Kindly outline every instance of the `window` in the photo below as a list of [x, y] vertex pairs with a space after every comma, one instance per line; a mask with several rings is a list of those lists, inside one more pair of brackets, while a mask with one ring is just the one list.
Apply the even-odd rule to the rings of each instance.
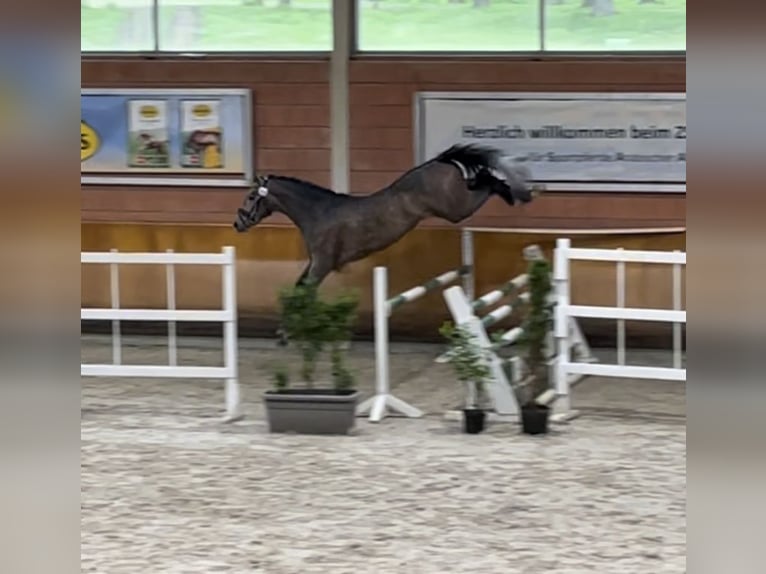
[[534, 51], [539, 49], [540, 42], [539, 23], [539, 8], [537, 0], [358, 0], [357, 16], [358, 26], [357, 45], [361, 51], [403, 52], [408, 51]]
[[153, 0], [133, 0], [121, 1], [99, 0], [81, 0], [81, 51], [86, 52], [90, 51], [105, 52], [133, 52], [153, 50], [155, 45], [153, 34]]
[[[81, 43], [83, 51], [134, 51], [155, 50], [174, 52], [261, 52], [330, 51], [332, 47], [332, 19], [331, 0], [82, 0], [82, 21]], [[154, 38], [154, 20], [156, 12], [158, 39]]]
[[609, 52], [632, 51], [686, 51], [686, 0], [547, 0], [545, 15], [545, 49], [555, 51], [600, 51]]
[[449, 51], [460, 52], [526, 52], [549, 51], [561, 52], [686, 51], [686, 0], [357, 0], [358, 35], [357, 46], [362, 51], [401, 52]]
[[[356, 42], [358, 50], [364, 52], [612, 52], [686, 51], [686, 0], [348, 0], [357, 2]], [[81, 48], [83, 52], [141, 52], [157, 50], [171, 52], [330, 52], [333, 45], [332, 0], [81, 0]]]

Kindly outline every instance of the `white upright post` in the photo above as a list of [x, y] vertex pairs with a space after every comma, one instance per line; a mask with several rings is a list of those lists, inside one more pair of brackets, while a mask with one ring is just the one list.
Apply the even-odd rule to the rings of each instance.
[[[618, 261], [616, 265], [616, 307], [620, 308], [624, 308], [626, 304], [626, 263], [623, 261]], [[626, 327], [624, 319], [617, 319], [617, 361], [619, 365], [625, 365], [626, 359]], [[622, 247], [616, 250], [620, 255], [624, 251]]]
[[[175, 279], [174, 264], [169, 262], [166, 266], [166, 290], [167, 306], [168, 310], [176, 310], [176, 298]], [[177, 366], [177, 343], [176, 322], [173, 320], [168, 320], [168, 361], [170, 366]], [[165, 252], [172, 254], [173, 250], [168, 248]]]
[[554, 254], [554, 265], [553, 276], [555, 284], [556, 296], [554, 331], [556, 342], [557, 353], [555, 375], [555, 386], [558, 397], [556, 405], [562, 407], [566, 413], [571, 412], [571, 403], [567, 372], [567, 366], [570, 361], [569, 331], [568, 310], [570, 296], [569, 291], [569, 251], [571, 243], [568, 238], [558, 238]]
[[474, 254], [473, 231], [466, 229], [461, 229], [461, 265], [464, 267], [469, 267], [470, 271], [463, 276], [462, 282], [464, 291], [470, 301], [475, 301], [475, 275]]
[[375, 394], [361, 403], [357, 407], [357, 415], [363, 415], [369, 411], [369, 422], [378, 422], [387, 415], [387, 410], [397, 411], [405, 416], [414, 418], [419, 417], [423, 414], [420, 410], [393, 396], [390, 392], [389, 367], [389, 348], [388, 321], [391, 311], [391, 306], [388, 300], [387, 275], [387, 267], [378, 266], [374, 268], [373, 282], [374, 325], [375, 339], [375, 361], [376, 381]]
[[223, 250], [226, 260], [222, 268], [223, 309], [229, 314], [224, 324], [224, 364], [229, 373], [225, 383], [225, 406], [226, 410], [225, 421], [232, 422], [243, 418], [240, 409], [240, 397], [238, 381], [237, 347], [238, 349], [237, 328], [236, 285], [235, 248], [230, 246], [224, 246]]
[[[120, 308], [119, 266], [118, 263], [110, 263], [110, 286], [111, 308], [116, 310]], [[121, 365], [121, 330], [119, 318], [112, 320], [112, 359], [114, 365]], [[110, 253], [117, 253], [117, 249], [110, 249]]]
[[386, 407], [385, 398], [390, 393], [390, 368], [388, 322], [390, 314], [390, 306], [387, 301], [387, 267], [378, 266], [374, 270], [374, 305], [376, 368], [376, 388], [378, 396], [370, 411], [370, 420], [376, 422], [382, 419]]
[[[678, 369], [682, 369], [682, 350], [681, 323], [673, 322], [673, 368]], [[673, 263], [673, 309], [677, 311], [681, 309], [681, 266], [677, 263]], [[679, 250], [674, 250], [674, 253], [679, 253]]]

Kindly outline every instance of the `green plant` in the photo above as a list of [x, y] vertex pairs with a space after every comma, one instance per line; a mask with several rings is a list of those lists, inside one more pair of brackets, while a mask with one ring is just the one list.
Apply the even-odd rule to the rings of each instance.
[[342, 295], [333, 301], [323, 301], [318, 295], [316, 284], [311, 283], [283, 289], [279, 296], [283, 327], [288, 338], [296, 344], [302, 356], [301, 375], [309, 389], [313, 387], [317, 361], [323, 350], [329, 345], [333, 386], [337, 390], [347, 390], [353, 387], [354, 377], [345, 365], [342, 345], [350, 339], [351, 330], [356, 317], [358, 298], [351, 294]]
[[275, 389], [279, 392], [287, 389], [289, 385], [289, 374], [287, 368], [280, 364], [275, 370], [273, 374], [273, 381]]
[[484, 383], [490, 379], [491, 373], [488, 363], [490, 351], [483, 349], [475, 343], [469, 330], [462, 326], [456, 326], [448, 321], [441, 326], [439, 332], [448, 341], [448, 348], [446, 358], [453, 368], [458, 379], [466, 386], [467, 394], [466, 408], [476, 408], [481, 404], [484, 393]]
[[352, 326], [355, 319], [358, 303], [358, 297], [349, 294], [339, 296], [334, 302], [324, 303], [325, 323], [325, 340], [330, 346], [331, 372], [334, 388], [338, 390], [347, 390], [352, 388], [354, 384], [354, 377], [345, 365], [342, 345], [350, 339]]
[[526, 367], [529, 373], [525, 386], [527, 393], [525, 403], [530, 403], [550, 388], [548, 360], [546, 353], [546, 344], [553, 327], [553, 305], [550, 301], [550, 295], [552, 290], [551, 271], [550, 266], [546, 260], [541, 257], [530, 260], [528, 267], [528, 281], [529, 301], [524, 306], [524, 319], [521, 324], [523, 333], [518, 342], [519, 347], [522, 351]]
[[302, 357], [301, 375], [308, 387], [312, 389], [317, 359], [323, 349], [326, 326], [324, 322], [324, 309], [318, 297], [316, 284], [311, 283], [294, 286], [281, 290], [279, 300], [281, 306], [282, 324], [287, 337], [297, 345]]

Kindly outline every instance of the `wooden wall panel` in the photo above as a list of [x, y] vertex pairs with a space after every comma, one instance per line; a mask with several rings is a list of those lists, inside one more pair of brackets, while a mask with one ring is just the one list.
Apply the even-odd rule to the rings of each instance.
[[[258, 226], [246, 234], [238, 234], [232, 228], [196, 225], [143, 225], [90, 223], [82, 227], [82, 250], [101, 251], [116, 248], [123, 251], [219, 252], [223, 245], [233, 245], [237, 251], [237, 274], [240, 326], [242, 333], [272, 334], [277, 324], [277, 293], [279, 288], [293, 283], [306, 264], [306, 253], [300, 236], [295, 229]], [[368, 336], [372, 329], [372, 268], [378, 264], [389, 267], [389, 293], [394, 295], [460, 265], [460, 233], [455, 229], [417, 229], [387, 249], [328, 277], [322, 288], [326, 294], [352, 288], [360, 294], [360, 318], [356, 333]], [[524, 245], [538, 243], [550, 258], [556, 234], [524, 234], [492, 232], [475, 234], [477, 293], [488, 292], [526, 269], [521, 253]], [[449, 315], [439, 290], [394, 312], [391, 319], [391, 336], [438, 339], [437, 328]], [[627, 265], [627, 305], [662, 308], [672, 308], [672, 278], [669, 269], [659, 269], [655, 266]], [[599, 262], [575, 262], [573, 266], [572, 301], [579, 304], [610, 305], [615, 303], [615, 266]], [[120, 271], [122, 304], [126, 307], [147, 306], [160, 308], [165, 306], [164, 272], [147, 266], [128, 266]], [[211, 308], [220, 304], [220, 272], [214, 268], [198, 267], [180, 272], [176, 282], [178, 308]], [[573, 246], [639, 249], [685, 249], [685, 234], [596, 236], [573, 236]], [[108, 270], [102, 265], [84, 265], [82, 275], [82, 305], [90, 307], [109, 306]], [[670, 330], [652, 323], [628, 325], [629, 340], [634, 344], [657, 344], [657, 337], [669, 337]], [[597, 321], [583, 324], [587, 335], [612, 343], [616, 324], [612, 321]], [[503, 324], [510, 328], [513, 324], [507, 321]]]

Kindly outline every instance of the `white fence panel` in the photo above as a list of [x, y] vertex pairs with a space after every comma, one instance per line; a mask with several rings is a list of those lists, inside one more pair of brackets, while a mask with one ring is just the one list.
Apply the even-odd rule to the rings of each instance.
[[[564, 416], [572, 416], [569, 378], [570, 374], [677, 381], [686, 381], [686, 369], [682, 367], [681, 325], [686, 323], [686, 311], [681, 309], [681, 270], [686, 264], [686, 253], [678, 251], [669, 252], [616, 249], [595, 249], [573, 248], [569, 239], [557, 239], [554, 259], [554, 280], [556, 292], [555, 322], [554, 331], [557, 343], [557, 355], [555, 375], [556, 389]], [[673, 367], [635, 366], [625, 364], [625, 320], [673, 323]], [[617, 364], [597, 364], [572, 361], [568, 341], [568, 325], [572, 318], [616, 319], [618, 328], [617, 347]], [[625, 263], [640, 263], [672, 265], [673, 309], [625, 308]], [[613, 262], [617, 265], [617, 305], [613, 307], [603, 306], [572, 305], [570, 300], [571, 272], [569, 263], [574, 260], [600, 261]]]
[[[115, 250], [108, 252], [81, 252], [81, 264], [110, 264], [110, 282], [111, 308], [81, 308], [81, 320], [112, 320], [112, 364], [81, 364], [81, 376], [225, 379], [225, 420], [232, 421], [241, 418], [237, 360], [237, 345], [236, 263], [234, 247], [225, 246], [220, 254], [211, 253], [197, 254], [168, 252], [164, 253], [120, 253]], [[175, 325], [177, 321], [195, 321], [218, 322], [223, 324], [224, 365], [220, 367], [177, 366], [177, 342]], [[166, 266], [167, 309], [120, 309], [119, 268], [120, 264], [145, 264], [162, 265]], [[222, 308], [214, 310], [177, 310], [175, 292], [175, 265], [216, 265], [222, 268]], [[120, 327], [120, 321], [168, 321], [168, 365], [122, 365]]]

